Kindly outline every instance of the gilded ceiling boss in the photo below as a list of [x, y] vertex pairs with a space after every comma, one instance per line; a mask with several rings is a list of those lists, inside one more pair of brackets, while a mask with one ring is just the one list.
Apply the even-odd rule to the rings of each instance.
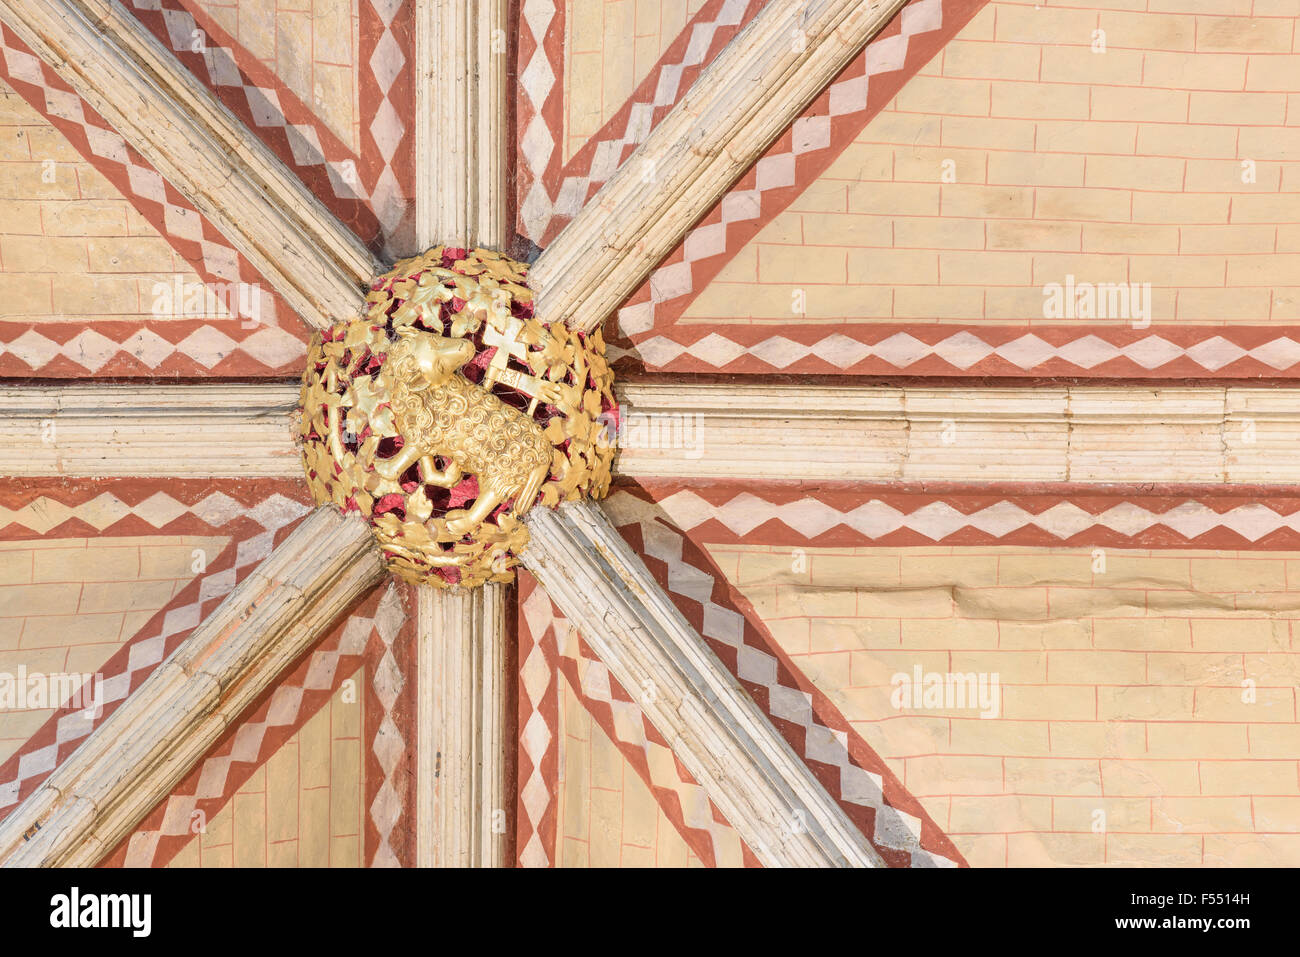
[[614, 450], [604, 428], [615, 404], [600, 331], [586, 335], [562, 325], [546, 326], [534, 319], [526, 266], [491, 251], [437, 247], [397, 265], [371, 285], [365, 317], [326, 328], [312, 344], [303, 381], [300, 432], [305, 469], [315, 500], [367, 516], [394, 572], [409, 581], [447, 586], [508, 580], [529, 532], [520, 520], [531, 507], [607, 493]]

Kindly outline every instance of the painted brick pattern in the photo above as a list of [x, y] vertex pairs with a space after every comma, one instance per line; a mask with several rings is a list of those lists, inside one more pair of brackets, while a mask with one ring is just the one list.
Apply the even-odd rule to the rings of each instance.
[[704, 0], [568, 0], [565, 6], [564, 125], [562, 160], [566, 162], [607, 122], [614, 117], [688, 23], [704, 5]]
[[756, 866], [757, 860], [647, 718], [643, 711], [529, 575], [520, 575], [521, 686], [527, 694], [527, 702], [521, 701], [520, 798], [520, 862], [522, 866], [552, 866], [555, 860], [559, 767], [558, 699], [553, 689], [557, 670], [595, 722], [647, 786], [665, 816], [705, 866]]
[[360, 148], [360, 113], [358, 109], [359, 13], [356, 0], [198, 0], [198, 6], [279, 78], [328, 125], [332, 132], [355, 152]]
[[361, 867], [364, 781], [363, 774], [362, 695], [366, 686], [364, 668], [357, 671], [307, 723], [285, 743], [241, 786], [227, 805], [168, 864], [175, 867]]
[[1294, 324], [1300, 310], [1300, 41], [1294, 3], [1253, 10], [1250, 4], [1185, 0], [1064, 5], [999, 0], [989, 3], [905, 85], [832, 164], [735, 256], [683, 314], [682, 323], [723, 324], [860, 322], [1124, 326], [1129, 317], [1044, 317], [1043, 285], [1072, 277], [1087, 282], [1151, 283], [1151, 324], [1243, 325]]
[[[0, 672], [16, 676], [21, 666], [29, 673], [94, 673], [163, 606], [193, 578], [194, 550], [201, 550], [209, 561], [215, 559], [229, 540], [221, 537], [157, 536], [89, 539], [65, 538], [0, 543]], [[54, 709], [0, 712], [0, 764], [6, 760], [55, 714]]]
[[560, 834], [556, 865], [562, 867], [664, 867], [703, 866], [661, 809], [652, 792], [589, 712], [567, 681], [560, 683], [559, 701], [560, 781], [558, 794]]
[[[1300, 649], [1296, 641], [1300, 555], [1291, 552], [982, 547], [830, 548], [718, 545], [709, 548], [720, 569], [744, 594], [795, 664], [836, 704], [974, 865], [1293, 865], [1300, 863], [1300, 736], [1297, 719]], [[1002, 713], [987, 720], [969, 707], [895, 709], [890, 679], [920, 666], [923, 673], [998, 673]]]
[[206, 568], [185, 585], [131, 637], [120, 645], [103, 665], [102, 710], [94, 720], [87, 720], [81, 709], [61, 707], [0, 766], [0, 811], [6, 812], [36, 790], [54, 768], [64, 760], [145, 681], [154, 668], [192, 634], [195, 627], [220, 604], [289, 533], [308, 507], [274, 494], [225, 524], [232, 540]]
[[[197, 320], [164, 323], [106, 322], [89, 329], [80, 322], [42, 324], [39, 331], [26, 322], [0, 322], [0, 368], [11, 376], [33, 373], [50, 377], [78, 377], [87, 370], [104, 375], [195, 374], [264, 374], [270, 368], [285, 366], [303, 352], [306, 337], [300, 319], [283, 311], [283, 303], [273, 291], [261, 287], [261, 321], [252, 323]], [[22, 98], [48, 120], [169, 242], [206, 281], [238, 281], [258, 288], [262, 284], [251, 264], [225, 242], [213, 225], [140, 158], [106, 122], [7, 28], [0, 27], [3, 54], [0, 71]]]
[[[164, 320], [181, 317], [151, 314], [155, 282], [172, 283], [179, 274], [183, 283], [199, 284], [199, 277], [167, 241], [101, 173], [83, 159], [56, 128], [22, 99], [8, 84], [0, 80], [0, 320], [35, 322], [71, 319], [83, 324], [107, 320]], [[227, 310], [183, 318], [230, 318]]]
[[798, 670], [797, 666], [758, 619], [756, 612], [728, 581], [701, 544], [711, 539], [689, 535], [637, 493], [622, 490], [606, 499], [605, 510], [628, 544], [644, 558], [647, 566], [689, 624], [701, 635], [798, 755], [809, 765], [829, 794], [870, 841], [887, 866], [964, 866], [960, 853], [897, 776], [854, 729], [833, 702]]
[[[641, 143], [755, 11], [762, 0], [707, 0], [699, 6], [672, 40], [661, 27], [658, 37], [644, 36], [633, 40], [647, 50], [659, 45], [662, 55], [646, 70], [632, 69], [641, 78], [632, 93], [610, 115], [581, 145], [573, 144], [562, 170], [554, 136], [564, 139], [565, 101], [564, 19], [547, 0], [526, 0], [520, 41], [521, 65], [519, 106], [520, 114], [519, 158], [521, 171], [517, 225], [521, 236], [536, 244], [547, 245]], [[605, 112], [597, 102], [603, 97], [591, 87], [581, 87], [573, 95], [590, 97], [590, 114]], [[654, 15], [636, 7], [636, 18], [650, 31]], [[534, 47], [532, 37], [546, 27], [544, 46]], [[674, 22], [679, 19], [676, 5], [663, 8]], [[593, 20], [584, 20], [584, 28], [591, 33]], [[606, 37], [610, 46], [619, 42], [616, 37]], [[541, 178], [531, 180], [533, 171]]]
[[364, 693], [362, 722], [368, 749], [363, 777], [368, 818], [364, 838], [364, 860], [371, 866], [402, 866], [410, 863], [412, 835], [407, 825], [410, 750], [399, 729], [407, 720], [407, 704], [399, 688], [413, 632], [400, 589], [392, 584], [376, 591], [318, 642], [312, 651], [280, 677], [273, 691], [242, 716], [172, 790], [102, 862], [101, 866], [164, 867], [191, 842], [195, 822], [215, 819], [262, 767], [341, 691], [344, 706]]

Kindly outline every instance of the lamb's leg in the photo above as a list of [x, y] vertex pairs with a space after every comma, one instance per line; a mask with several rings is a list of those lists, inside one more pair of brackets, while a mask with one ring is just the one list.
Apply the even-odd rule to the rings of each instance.
[[432, 454], [423, 456], [419, 460], [419, 476], [424, 483], [446, 488], [452, 488], [463, 479], [463, 472], [454, 460], [450, 460], [447, 469], [440, 471], [436, 468]]
[[459, 556], [453, 553], [440, 553], [434, 550], [424, 551], [418, 551], [390, 542], [383, 546], [384, 551], [389, 555], [406, 558], [414, 563], [426, 562], [431, 565], [441, 567], [447, 567], [459, 564], [460, 560]]
[[[341, 439], [342, 423], [342, 418], [340, 406], [336, 402], [330, 404], [327, 411], [328, 446], [336, 462], [342, 463], [344, 459], [344, 452]], [[332, 363], [328, 363], [323, 385], [327, 393], [333, 394], [338, 391], [338, 368]]]
[[448, 522], [448, 532], [458, 536], [463, 535], [471, 531], [486, 519], [503, 501], [503, 497], [496, 489], [481, 487], [479, 495], [470, 511], [462, 517]]
[[541, 465], [531, 473], [524, 486], [514, 500], [512, 510], [516, 517], [521, 517], [529, 510], [536, 500], [543, 484], [550, 475], [550, 464]]
[[424, 450], [414, 443], [407, 443], [395, 456], [389, 459], [376, 461], [374, 468], [376, 473], [388, 480], [395, 481], [413, 464], [424, 455]]

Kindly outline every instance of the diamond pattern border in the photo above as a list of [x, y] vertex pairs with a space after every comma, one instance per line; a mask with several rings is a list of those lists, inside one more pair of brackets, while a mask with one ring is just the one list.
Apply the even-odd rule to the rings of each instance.
[[[539, 245], [548, 244], [645, 138], [661, 118], [678, 102], [698, 76], [761, 6], [761, 0], [710, 0], [692, 18], [618, 112], [559, 170], [543, 165], [542, 189], [534, 186], [524, 200], [530, 204], [518, 227], [521, 234]], [[559, 150], [543, 153], [543, 144], [550, 150], [563, 128], [562, 118], [543, 135], [541, 130], [526, 130], [521, 146], [523, 157], [530, 162], [547, 163]], [[530, 96], [527, 76], [521, 79], [521, 96]]]
[[516, 841], [518, 866], [530, 868], [554, 867], [557, 858], [558, 756], [558, 673], [555, 667], [555, 636], [549, 601], [532, 576], [520, 571], [516, 594], [518, 603], [517, 630], [519, 671], [517, 724], [519, 731], [517, 777]]
[[[131, 13], [177, 56], [178, 60], [282, 160], [336, 217], [368, 244], [379, 237], [380, 225], [370, 207], [368, 194], [359, 176], [359, 158], [279, 78], [236, 41], [201, 8], [190, 10], [182, 0], [129, 0], [126, 4]], [[194, 50], [196, 38], [203, 37], [200, 51]]]
[[[376, 646], [388, 649], [405, 621], [398, 585], [391, 583], [385, 591], [378, 589], [352, 614], [332, 630], [293, 670], [283, 677], [269, 695], [187, 773], [186, 777], [145, 817], [135, 831], [107, 856], [101, 866], [164, 867], [193, 839], [195, 815], [209, 822], [227, 805], [237, 792], [289, 738], [299, 731], [364, 664], [373, 671]], [[367, 852], [368, 866], [392, 866], [399, 862], [388, 841], [393, 828], [389, 826], [375, 852]], [[384, 818], [395, 825], [403, 810], [404, 791], [394, 791], [396, 815]]]
[[613, 524], [639, 554], [680, 611], [707, 642], [890, 867], [961, 867], [966, 863], [953, 844], [883, 762], [826, 697], [800, 673], [759, 620], [749, 603], [732, 588], [701, 548], [656, 504], [630, 492], [619, 491], [604, 504]]
[[883, 325], [785, 326], [777, 335], [760, 326], [669, 326], [633, 345], [625, 341], [609, 345], [609, 353], [618, 371], [837, 374], [873, 375], [905, 373], [934, 376], [1090, 376], [1103, 378], [1274, 377], [1300, 373], [1300, 341], [1276, 327], [1173, 326], [1141, 331], [1124, 328], [1039, 327], [1029, 331], [1019, 326]]
[[359, 105], [361, 116], [361, 179], [382, 232], [384, 255], [390, 259], [415, 253], [414, 210], [415, 162], [414, 129], [407, 124], [414, 114], [415, 94], [414, 42], [414, 0], [359, 0]]
[[[1129, 494], [1070, 488], [1026, 491], [1023, 487], [955, 487], [948, 492], [865, 486], [807, 491], [788, 486], [724, 483], [702, 490], [669, 483], [645, 483], [644, 489], [671, 522], [689, 534], [715, 542], [836, 546], [883, 545], [988, 544], [1049, 546], [1094, 545], [1147, 548], [1284, 549], [1300, 547], [1300, 490], [1285, 487], [1167, 488], [1159, 494]], [[612, 509], [637, 508], [633, 493], [619, 489], [608, 499]]]
[[0, 488], [0, 540], [24, 540], [46, 538], [147, 535], [164, 532], [168, 534], [222, 534], [238, 527], [241, 520], [258, 529], [274, 529], [303, 514], [311, 499], [303, 482], [275, 479], [238, 481], [199, 479], [47, 479], [10, 481]]
[[[691, 848], [707, 866], [757, 866], [757, 860], [692, 776], [676, 759], [664, 738], [654, 729], [637, 704], [586, 645], [531, 576], [520, 575], [520, 632], [528, 631], [530, 645], [544, 654], [551, 669], [562, 673], [589, 712], [650, 789], [661, 809]], [[549, 746], [559, 727], [554, 719], [543, 742], [540, 730], [524, 747]], [[531, 863], [542, 850], [523, 847], [520, 866], [546, 866]], [[542, 806], [534, 803], [529, 808], [529, 823], [543, 820]], [[546, 809], [554, 816], [555, 798], [552, 789]], [[552, 831], [549, 864], [554, 862], [554, 837]], [[530, 828], [541, 845], [541, 828]]]
[[517, 149], [516, 180], [516, 230], [530, 240], [542, 236], [553, 212], [561, 155], [557, 139], [563, 127], [564, 4], [555, 0], [521, 0], [519, 11], [516, 108]]
[[[103, 375], [120, 374], [136, 369], [171, 371], [160, 366], [180, 352], [189, 356], [188, 373], [208, 376], [220, 365], [220, 374], [260, 375], [295, 368], [304, 354], [309, 330], [259, 275], [251, 263], [230, 246], [209, 221], [183, 197], [49, 67], [38, 59], [6, 26], [0, 24], [0, 75], [38, 112], [59, 129], [77, 151], [131, 201], [141, 215], [175, 248], [205, 283], [246, 282], [263, 288], [262, 322], [248, 325], [238, 320], [191, 323], [162, 321], [149, 323], [105, 324], [102, 330], [87, 329], [84, 323], [4, 324], [0, 331], [0, 375], [82, 376], [87, 372]], [[274, 370], [253, 356], [281, 359]], [[255, 340], [250, 352], [243, 344]], [[187, 338], [175, 341], [178, 331]]]
[[865, 47], [817, 99], [714, 206], [618, 312], [620, 333], [636, 341], [675, 322], [694, 298], [758, 231], [797, 196], [800, 188], [818, 177], [861, 129], [924, 63], [984, 5], [985, 0], [910, 0]]
[[159, 611], [99, 669], [104, 678], [102, 714], [90, 720], [81, 709], [61, 708], [0, 767], [0, 817], [27, 797], [81, 744], [84, 738], [103, 723], [153, 671], [291, 531], [310, 507], [286, 499], [264, 511], [264, 524], [245, 514], [231, 520], [227, 530], [234, 537], [221, 554]]

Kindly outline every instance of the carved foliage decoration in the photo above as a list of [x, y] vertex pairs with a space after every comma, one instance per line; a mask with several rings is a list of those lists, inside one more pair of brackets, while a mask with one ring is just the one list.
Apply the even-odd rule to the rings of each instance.
[[605, 439], [615, 404], [600, 331], [586, 335], [559, 324], [548, 328], [533, 317], [533, 297], [527, 285], [527, 266], [490, 251], [439, 247], [400, 263], [372, 284], [366, 316], [325, 329], [312, 343], [303, 380], [300, 432], [305, 469], [316, 501], [367, 516], [394, 572], [409, 581], [446, 586], [510, 580], [517, 553], [528, 541], [522, 516], [533, 506], [555, 507], [562, 501], [607, 493], [614, 445]]

